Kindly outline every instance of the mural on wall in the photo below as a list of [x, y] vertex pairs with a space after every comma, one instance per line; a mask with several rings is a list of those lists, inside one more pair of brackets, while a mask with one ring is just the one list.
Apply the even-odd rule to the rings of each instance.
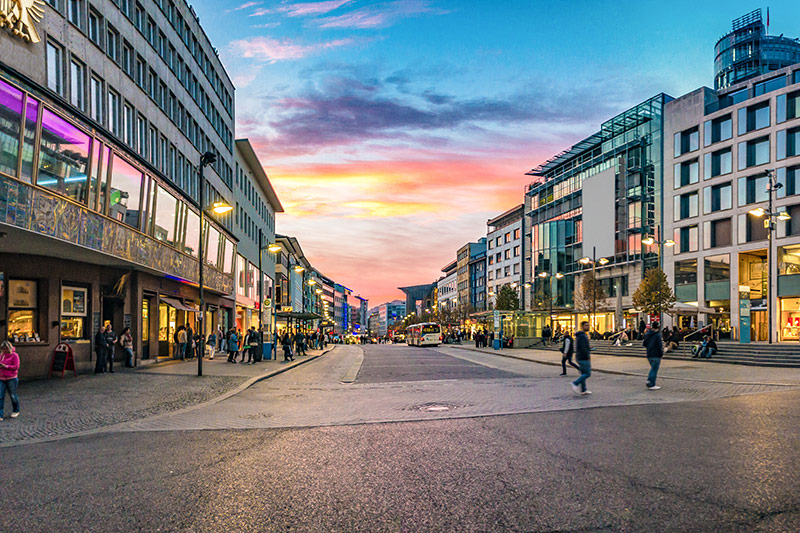
[[[0, 176], [0, 222], [26, 229], [67, 242], [80, 245], [118, 258], [186, 280], [194, 281], [198, 280], [198, 261], [181, 253], [154, 239], [130, 229], [85, 208], [63, 200], [57, 196], [11, 179]], [[206, 287], [224, 294], [233, 293], [233, 278], [207, 264], [204, 273]]]

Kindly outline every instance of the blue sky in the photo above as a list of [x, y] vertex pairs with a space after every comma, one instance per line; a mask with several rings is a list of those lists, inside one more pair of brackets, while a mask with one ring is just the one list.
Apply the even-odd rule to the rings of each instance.
[[[526, 171], [594, 131], [602, 121], [661, 91], [676, 97], [713, 81], [713, 45], [730, 27], [732, 19], [763, 6], [747, 2], [705, 2], [475, 1], [397, 0], [381, 2], [330, 0], [319, 2], [277, 1], [225, 3], [202, 0], [193, 5], [236, 86], [237, 138], [250, 137], [288, 212], [278, 218], [278, 231], [297, 236], [316, 267], [377, 303], [397, 296], [396, 286], [434, 281], [459, 246], [484, 234], [487, 219], [521, 202]], [[800, 2], [770, 3], [771, 33], [800, 37]]]

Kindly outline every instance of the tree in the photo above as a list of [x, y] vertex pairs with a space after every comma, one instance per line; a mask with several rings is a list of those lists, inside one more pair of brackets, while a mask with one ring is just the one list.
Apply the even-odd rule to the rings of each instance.
[[605, 308], [605, 302], [607, 295], [597, 279], [595, 277], [593, 272], [589, 271], [582, 275], [581, 284], [579, 289], [574, 292], [574, 304], [576, 310], [582, 310], [589, 313], [593, 311], [593, 305], [595, 310], [601, 310]]
[[498, 290], [495, 305], [495, 309], [500, 310], [515, 310], [519, 309], [519, 296], [516, 290], [506, 283]]
[[633, 302], [636, 307], [646, 313], [660, 316], [664, 312], [668, 312], [676, 301], [676, 297], [669, 285], [667, 277], [661, 268], [658, 267], [647, 270], [643, 279], [633, 296]]

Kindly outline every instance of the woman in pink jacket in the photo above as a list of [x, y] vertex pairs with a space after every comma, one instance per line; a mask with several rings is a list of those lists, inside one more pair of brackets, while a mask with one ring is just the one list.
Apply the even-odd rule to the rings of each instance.
[[19, 401], [17, 396], [18, 374], [18, 370], [20, 365], [19, 356], [15, 351], [13, 346], [9, 341], [0, 342], [0, 421], [3, 421], [3, 414], [6, 391], [7, 389], [12, 403], [12, 418], [19, 416]]

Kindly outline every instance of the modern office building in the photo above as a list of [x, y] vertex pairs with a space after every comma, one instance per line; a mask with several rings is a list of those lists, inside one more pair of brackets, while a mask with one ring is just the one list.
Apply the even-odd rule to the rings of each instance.
[[469, 265], [469, 291], [470, 305], [473, 310], [477, 312], [486, 310], [486, 301], [487, 295], [486, 284], [487, 278], [486, 265], [487, 261], [486, 254], [486, 237], [480, 239], [477, 246], [471, 247]]
[[384, 303], [377, 307], [378, 319], [378, 335], [382, 337], [387, 335], [390, 329], [395, 322], [402, 320], [406, 315], [406, 303], [400, 300], [395, 300], [395, 301]]
[[457, 262], [453, 261], [444, 267], [441, 271], [445, 274], [437, 281], [437, 300], [436, 304], [440, 312], [451, 311], [457, 307], [458, 303], [457, 278]]
[[[767, 340], [769, 330], [773, 330], [773, 339], [797, 342], [800, 338], [800, 168], [800, 64], [753, 77], [717, 91], [704, 87], [665, 104], [666, 168], [672, 171], [674, 177], [665, 184], [664, 214], [667, 236], [677, 243], [665, 252], [665, 270], [679, 301], [697, 308], [678, 316], [679, 326], [713, 323], [722, 336], [740, 337], [740, 308], [744, 303], [740, 295], [749, 294], [750, 336], [751, 340]], [[770, 175], [774, 176], [778, 186], [773, 198], [773, 212], [789, 214], [790, 220], [777, 220], [772, 242], [772, 261], [768, 260], [770, 244], [764, 218], [748, 213], [757, 208], [768, 209]], [[768, 326], [768, 296], [772, 293], [773, 324]], [[768, 281], [770, 268], [773, 272], [771, 287]]]
[[[236, 302], [235, 323], [243, 332], [252, 326], [259, 327], [262, 318], [268, 332], [274, 331], [273, 326], [272, 300], [274, 296], [276, 253], [269, 252], [268, 247], [275, 244], [275, 214], [283, 212], [283, 208], [249, 140], [239, 138], [235, 143], [234, 198], [235, 202], [233, 232], [238, 241], [236, 266], [235, 291], [231, 296]], [[223, 322], [228, 323], [227, 317], [223, 317]]]
[[[80, 370], [93, 368], [92, 335], [108, 321], [117, 332], [130, 325], [137, 359], [171, 355], [175, 327], [186, 322], [197, 328], [200, 231], [199, 189], [203, 186], [206, 203], [217, 201], [233, 202], [234, 88], [191, 8], [184, 1], [50, 1], [42, 5], [43, 15], [20, 20], [14, 29], [0, 29], [0, 235], [0, 337], [13, 339], [23, 360], [22, 377], [47, 375], [54, 347], [63, 341], [71, 347]], [[207, 264], [204, 268], [207, 331], [233, 316], [233, 270], [235, 251], [232, 214], [216, 219], [210, 216], [203, 246]], [[205, 186], [199, 183], [200, 156], [210, 151], [216, 161], [204, 169]]]
[[521, 289], [524, 283], [524, 269], [523, 230], [524, 204], [521, 204], [487, 221], [487, 271], [486, 280], [488, 293], [487, 304], [489, 309], [493, 308], [498, 290], [505, 284]]
[[576, 309], [575, 293], [581, 286], [581, 276], [592, 271], [592, 265], [579, 262], [584, 257], [595, 258], [596, 276], [609, 298], [596, 303], [595, 327], [601, 332], [615, 329], [623, 319], [633, 319], [631, 295], [638, 286], [646, 267], [658, 265], [657, 250], [642, 245], [643, 236], [657, 234], [661, 218], [662, 148], [664, 105], [673, 98], [660, 93], [603, 123], [598, 131], [529, 172], [536, 179], [525, 189], [525, 215], [530, 220], [530, 231], [525, 233], [525, 249], [529, 251], [530, 268], [525, 268], [525, 309], [542, 311], [530, 333], [538, 335], [547, 316], [551, 298], [556, 322], [563, 328], [575, 328], [578, 320], [589, 320], [592, 304], [580, 301]]
[[716, 43], [714, 68], [715, 76], [715, 89], [722, 90], [754, 77], [766, 74], [800, 62], [800, 39], [794, 38], [768, 35], [769, 18], [764, 24], [760, 8], [732, 21], [732, 32], [725, 35]]
[[[458, 305], [463, 314], [484, 309], [476, 309], [479, 301], [477, 297], [480, 288], [477, 281], [477, 261], [482, 254], [485, 263], [486, 245], [486, 238], [483, 237], [476, 242], [471, 242], [467, 243], [458, 249], [456, 262], [457, 290]], [[483, 301], [485, 305], [485, 280], [482, 286], [484, 294]], [[480, 275], [485, 276], [486, 271], [484, 266]]]

